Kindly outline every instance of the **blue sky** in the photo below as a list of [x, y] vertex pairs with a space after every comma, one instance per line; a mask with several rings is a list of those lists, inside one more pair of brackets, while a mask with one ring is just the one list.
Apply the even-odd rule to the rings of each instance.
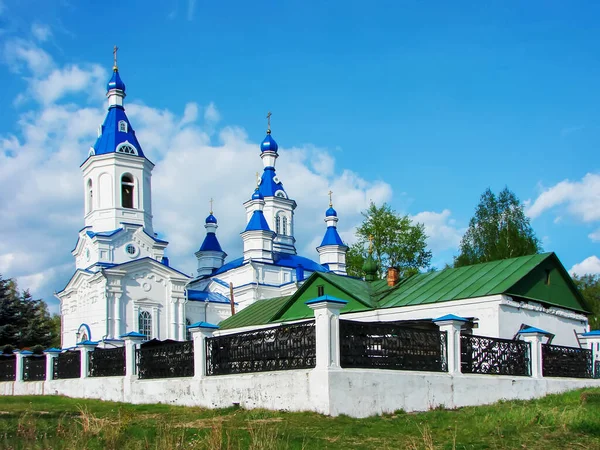
[[273, 111], [272, 128], [282, 150], [277, 170], [290, 196], [298, 201], [298, 249], [309, 257], [325, 228], [321, 220], [330, 187], [334, 192], [343, 237], [351, 242], [352, 231], [369, 199], [386, 202], [426, 224], [437, 267], [451, 260], [482, 192], [489, 186], [496, 192], [507, 185], [527, 204], [532, 223], [546, 250], [556, 251], [568, 270], [600, 273], [600, 177], [596, 154], [600, 137], [598, 118], [600, 99], [600, 6], [595, 2], [528, 1], [467, 2], [296, 2], [109, 1], [99, 2], [0, 0], [0, 78], [4, 103], [0, 111], [0, 208], [5, 219], [0, 226], [0, 274], [17, 277], [21, 284], [51, 302], [51, 292], [62, 288], [73, 269], [70, 252], [82, 222], [83, 195], [79, 169], [105, 111], [103, 96], [112, 63], [112, 46], [119, 45], [119, 69], [128, 88], [127, 111], [146, 153], [157, 165], [154, 174], [154, 223], [169, 240], [172, 263], [188, 272], [194, 271], [193, 253], [202, 240], [208, 198], [215, 197], [221, 240], [231, 258], [240, 254], [244, 214], [241, 203], [251, 192], [254, 172], [262, 168], [257, 147], [264, 136], [266, 111]]

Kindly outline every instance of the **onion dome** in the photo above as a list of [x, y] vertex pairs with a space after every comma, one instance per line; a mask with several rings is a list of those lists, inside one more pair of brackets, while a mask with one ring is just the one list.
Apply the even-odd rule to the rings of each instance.
[[117, 69], [116, 68], [113, 72], [113, 76], [112, 77], [109, 81], [107, 85], [107, 91], [114, 90], [112, 89], [117, 89], [122, 91], [125, 92], [125, 85], [121, 78], [120, 79], [119, 73]]
[[263, 200], [264, 198], [262, 194], [259, 191], [258, 187], [257, 187], [252, 195], [251, 199], [254, 200]]
[[278, 148], [278, 145], [271, 135], [271, 130], [267, 130], [267, 135], [261, 144], [261, 152], [277, 152]]
[[206, 224], [217, 224], [217, 220], [215, 216], [211, 213], [207, 217], [205, 221]]
[[330, 216], [337, 217], [337, 213], [335, 209], [331, 206], [330, 206], [328, 210], [326, 212], [325, 216], [328, 217], [332, 217]]
[[365, 281], [375, 281], [377, 278], [378, 269], [376, 261], [372, 258], [372, 252], [370, 251], [364, 263], [362, 268], [365, 274]]

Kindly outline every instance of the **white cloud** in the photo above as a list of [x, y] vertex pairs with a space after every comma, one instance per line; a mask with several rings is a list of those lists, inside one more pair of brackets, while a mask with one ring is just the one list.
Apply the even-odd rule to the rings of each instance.
[[465, 230], [457, 227], [455, 220], [451, 218], [451, 211], [446, 209], [439, 213], [430, 211], [421, 212], [411, 217], [414, 223], [424, 223], [425, 231], [428, 237], [428, 247], [432, 250], [434, 254], [447, 250], [454, 250], [458, 248], [463, 234]]
[[554, 209], [558, 209], [560, 216], [563, 211], [584, 222], [594, 222], [600, 220], [600, 174], [588, 173], [579, 181], [573, 181], [565, 180], [545, 190], [540, 194], [534, 202], [528, 204], [526, 212], [531, 218], [536, 218], [545, 212]]
[[82, 67], [75, 65], [70, 65], [60, 69], [55, 69], [44, 78], [32, 80], [30, 84], [30, 94], [42, 103], [47, 104], [53, 103], [69, 94], [88, 91], [89, 96], [100, 98], [100, 88], [107, 80], [107, 71], [98, 65], [92, 65], [88, 67]]
[[34, 76], [41, 76], [47, 73], [53, 66], [53, 61], [50, 55], [44, 50], [32, 43], [22, 39], [10, 39], [5, 42], [3, 53], [3, 58], [11, 70], [16, 73], [20, 73], [25, 69]]
[[212, 101], [206, 108], [204, 112], [204, 120], [208, 122], [215, 123], [219, 122], [221, 118], [220, 114], [215, 105]]
[[47, 41], [52, 35], [52, 32], [49, 26], [43, 24], [37, 23], [33, 23], [31, 29], [31, 33], [38, 41], [43, 42]]
[[569, 271], [573, 275], [577, 275], [581, 276], [587, 274], [600, 274], [600, 258], [594, 255], [589, 257], [585, 259], [581, 262], [574, 265]]

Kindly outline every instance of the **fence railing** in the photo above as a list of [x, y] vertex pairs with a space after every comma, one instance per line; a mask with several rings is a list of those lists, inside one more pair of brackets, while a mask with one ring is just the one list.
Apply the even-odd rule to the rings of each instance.
[[315, 322], [311, 321], [228, 335], [213, 337], [206, 339], [206, 375], [220, 375], [244, 373], [311, 368], [315, 367], [316, 359], [316, 345]]
[[596, 379], [600, 379], [600, 360], [596, 360], [594, 366], [594, 378]]
[[424, 330], [405, 327], [393, 323], [377, 322], [361, 322], [345, 320], [340, 320], [340, 359], [342, 368], [370, 368], [404, 370], [433, 371], [440, 372], [447, 371], [447, 333], [434, 330]]
[[53, 378], [58, 379], [79, 378], [81, 374], [81, 370], [80, 366], [81, 362], [81, 354], [79, 350], [74, 350], [72, 351], [67, 351], [56, 356], [53, 362]]
[[88, 367], [88, 375], [91, 377], [123, 376], [125, 376], [125, 347], [117, 347], [115, 348], [105, 349], [97, 348], [93, 351], [88, 353], [88, 358], [89, 362]]
[[181, 342], [157, 343], [153, 346], [145, 347], [143, 346], [136, 350], [136, 356], [137, 372], [140, 379], [148, 379], [178, 377], [189, 377], [194, 375], [194, 354], [193, 341], [185, 341]]
[[542, 364], [543, 376], [549, 377], [593, 378], [593, 372], [592, 351], [588, 349], [542, 344]]
[[23, 381], [44, 381], [46, 378], [46, 355], [32, 355], [23, 358]]
[[8, 355], [4, 354], [0, 354], [0, 381], [14, 381], [16, 377], [16, 358], [14, 354], [10, 354]]
[[528, 342], [504, 339], [473, 335], [461, 334], [461, 373], [472, 373], [498, 375], [527, 376], [531, 374], [530, 363], [531, 347]]

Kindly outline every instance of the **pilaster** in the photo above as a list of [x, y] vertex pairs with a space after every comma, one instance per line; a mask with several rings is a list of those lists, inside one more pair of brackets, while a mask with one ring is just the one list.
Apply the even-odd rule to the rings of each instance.
[[53, 372], [54, 364], [54, 360], [61, 352], [61, 350], [56, 348], [50, 348], [44, 351], [44, 353], [46, 356], [46, 381], [50, 381], [54, 379]]
[[95, 350], [98, 344], [98, 342], [91, 341], [87, 340], [89, 341], [84, 341], [76, 345], [81, 352], [80, 359], [80, 378], [87, 378], [89, 375], [89, 353]]
[[441, 332], [446, 332], [447, 341], [446, 352], [447, 365], [449, 374], [456, 375], [461, 373], [460, 348], [460, 336], [462, 325], [469, 320], [455, 315], [449, 314], [433, 320]]
[[325, 370], [336, 369], [340, 368], [339, 316], [340, 311], [347, 303], [348, 301], [325, 295], [306, 302], [304, 303], [314, 311], [315, 319], [316, 347], [316, 369]]
[[543, 378], [542, 348], [542, 339], [550, 334], [543, 330], [532, 327], [522, 330], [518, 333], [524, 341], [530, 343], [530, 353], [531, 375], [534, 378]]
[[194, 349], [194, 378], [199, 379], [206, 377], [206, 362], [207, 358], [206, 349], [206, 339], [212, 337], [214, 332], [219, 328], [218, 325], [211, 324], [206, 322], [198, 322], [186, 327], [191, 332]]
[[124, 340], [125, 344], [125, 354], [126, 372], [125, 377], [131, 379], [136, 373], [136, 356], [135, 352], [138, 344], [142, 342], [146, 339], [146, 336], [140, 333], [136, 332], [130, 332], [119, 337]]

